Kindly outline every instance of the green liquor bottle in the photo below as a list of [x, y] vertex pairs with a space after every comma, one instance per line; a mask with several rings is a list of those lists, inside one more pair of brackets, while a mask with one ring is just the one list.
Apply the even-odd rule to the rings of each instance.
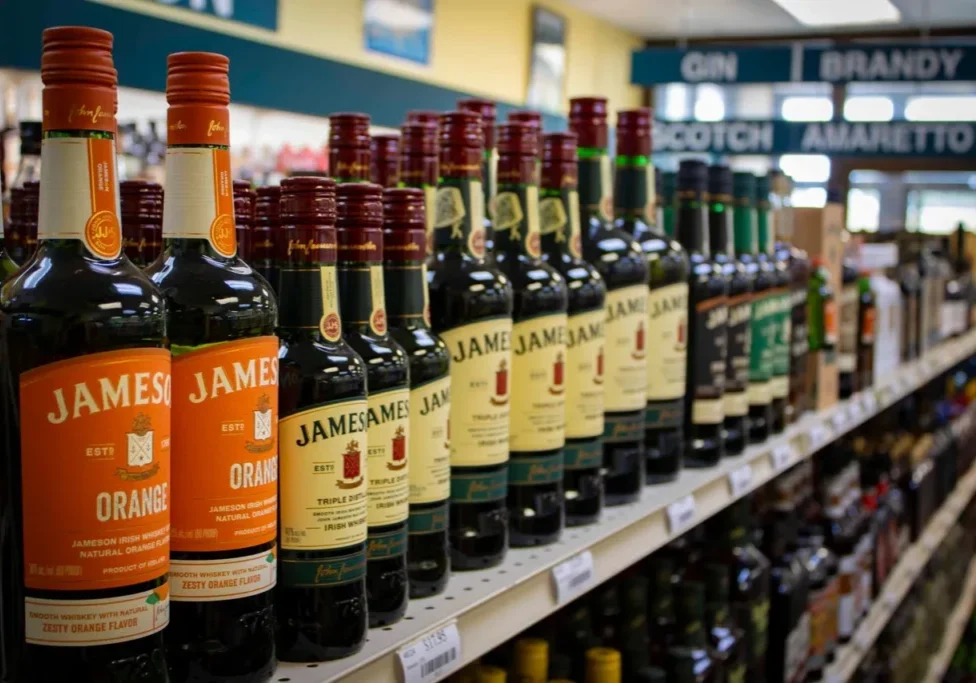
[[874, 360], [874, 350], [876, 330], [876, 306], [875, 297], [871, 287], [869, 273], [863, 272], [857, 280], [858, 302], [857, 364], [856, 369], [858, 390], [864, 390], [873, 386], [874, 374], [873, 370]]
[[671, 239], [675, 238], [675, 213], [677, 173], [663, 171], [660, 174], [661, 182], [660, 192], [658, 192], [658, 201], [660, 205], [659, 224], [665, 236]]
[[428, 264], [433, 253], [434, 237], [434, 223], [436, 216], [436, 194], [438, 178], [437, 124], [429, 122], [407, 122], [401, 126], [400, 147], [400, 186], [420, 189], [424, 192], [426, 224], [426, 256]]
[[813, 268], [810, 276], [807, 297], [808, 312], [807, 316], [809, 329], [808, 336], [810, 351], [822, 351], [832, 354], [836, 352], [838, 341], [838, 318], [837, 305], [832, 288], [829, 283], [829, 273], [826, 268], [823, 257], [814, 257], [812, 262]]
[[729, 613], [729, 578], [727, 568], [720, 564], [710, 564], [705, 567], [705, 623], [709, 633], [712, 650], [720, 667], [722, 683], [747, 683], [747, 650], [743, 632], [734, 622]]
[[770, 175], [757, 177], [756, 190], [756, 204], [760, 261], [765, 261], [771, 268], [773, 280], [773, 291], [768, 295], [772, 300], [772, 375], [770, 380], [772, 421], [770, 428], [772, 433], [780, 433], [786, 426], [786, 409], [789, 393], [789, 385], [791, 322], [790, 277], [788, 261], [775, 249], [774, 218], [770, 198]]
[[720, 671], [719, 666], [710, 647], [705, 621], [705, 585], [699, 580], [684, 580], [675, 584], [676, 602], [676, 640], [669, 649], [666, 664], [668, 680], [677, 683], [719, 683]]
[[459, 100], [457, 106], [459, 110], [474, 112], [480, 117], [482, 127], [484, 146], [482, 154], [482, 179], [485, 243], [485, 257], [488, 262], [493, 261], [495, 250], [494, 231], [492, 218], [494, 209], [494, 199], [498, 191], [498, 153], [496, 147], [496, 127], [497, 109], [494, 102], [483, 99], [471, 98]]

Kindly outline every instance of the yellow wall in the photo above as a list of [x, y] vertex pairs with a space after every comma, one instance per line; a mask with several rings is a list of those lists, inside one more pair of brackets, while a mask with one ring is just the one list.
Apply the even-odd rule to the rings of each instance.
[[436, 0], [430, 66], [422, 66], [367, 51], [363, 48], [362, 0], [279, 0], [279, 28], [275, 33], [143, 0], [95, 0], [104, 3], [209, 29], [403, 76], [515, 104], [524, 103], [528, 81], [533, 5], [540, 4], [566, 18], [568, 59], [565, 89], [567, 98], [579, 95], [602, 95], [609, 98], [611, 109], [640, 106], [640, 89], [629, 84], [631, 51], [643, 45], [640, 38], [596, 19], [557, 0]]

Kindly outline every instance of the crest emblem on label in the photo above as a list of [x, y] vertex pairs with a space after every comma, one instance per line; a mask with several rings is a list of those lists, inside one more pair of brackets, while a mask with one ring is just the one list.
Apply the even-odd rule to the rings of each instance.
[[594, 384], [602, 384], [604, 380], [604, 349], [601, 345], [597, 358], [596, 369], [596, 373], [593, 379]]
[[451, 239], [462, 238], [461, 223], [466, 214], [461, 188], [451, 186], [444, 186], [437, 188], [434, 229], [451, 228]]
[[565, 373], [565, 365], [564, 354], [560, 352], [557, 357], [553, 365], [552, 380], [552, 384], [549, 390], [551, 394], [556, 395], [562, 394], [565, 389], [564, 379]]
[[341, 327], [339, 315], [335, 312], [331, 312], [320, 320], [320, 331], [324, 338], [332, 342], [338, 341], [341, 337]]
[[525, 246], [527, 254], [538, 259], [541, 255], [541, 239], [539, 233], [535, 232], [530, 232], [525, 241]]
[[364, 479], [361, 472], [361, 452], [358, 441], [352, 440], [347, 444], [345, 452], [342, 454], [343, 462], [343, 472], [342, 479], [336, 483], [338, 487], [344, 489], [352, 489], [357, 488], [363, 483]]
[[507, 404], [509, 400], [508, 389], [508, 365], [506, 361], [501, 360], [495, 374], [495, 395], [491, 398], [491, 402], [495, 405], [503, 405]]
[[[131, 468], [137, 468], [146, 467], [152, 464], [154, 455], [153, 446], [154, 431], [149, 417], [143, 413], [139, 413], [133, 421], [132, 430], [126, 434], [127, 438], [127, 465]], [[158, 464], [153, 469], [135, 472], [119, 467], [116, 473], [119, 478], [125, 480], [144, 480], [154, 475], [158, 469]]]
[[[272, 426], [273, 412], [271, 406], [270, 398], [266, 394], [262, 394], [258, 401], [257, 407], [253, 412], [254, 423], [253, 424], [253, 434], [256, 442], [267, 441], [271, 439], [272, 435]], [[263, 452], [270, 449], [271, 444], [261, 444], [248, 442], [247, 447], [248, 452]]]
[[382, 309], [377, 309], [372, 314], [370, 318], [370, 325], [373, 331], [378, 334], [385, 334], [387, 330], [385, 311]]
[[637, 328], [635, 336], [635, 343], [634, 350], [632, 354], [632, 358], [639, 360], [645, 358], [645, 340], [646, 336], [645, 331], [645, 326], [642, 321]]
[[118, 218], [113, 210], [101, 210], [93, 214], [86, 223], [85, 230], [85, 237], [86, 245], [91, 252], [98, 257], [107, 259], [117, 257], [120, 253], [122, 244], [121, 229]]
[[684, 351], [687, 347], [687, 316], [681, 318], [678, 327], [676, 337], [675, 349], [679, 351]]
[[494, 209], [493, 216], [496, 230], [501, 231], [512, 230], [511, 238], [513, 241], [522, 238], [518, 228], [525, 216], [518, 193], [512, 192], [503, 192], [494, 197], [492, 204]]
[[234, 256], [237, 250], [236, 239], [236, 231], [233, 216], [226, 214], [220, 214], [211, 223], [209, 235], [211, 244], [220, 255], [228, 258]]
[[404, 468], [407, 464], [406, 455], [406, 438], [405, 431], [402, 426], [397, 428], [391, 443], [392, 462], [388, 462], [386, 466], [390, 470], [396, 471]]

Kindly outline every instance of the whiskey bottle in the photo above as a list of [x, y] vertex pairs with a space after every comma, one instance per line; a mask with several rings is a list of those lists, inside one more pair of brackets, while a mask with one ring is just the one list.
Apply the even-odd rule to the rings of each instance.
[[5, 243], [4, 236], [4, 223], [2, 214], [0, 214], [0, 286], [8, 278], [16, 272], [19, 266], [11, 257]]
[[677, 238], [688, 254], [690, 263], [689, 276], [688, 324], [689, 332], [684, 424], [685, 428], [685, 465], [689, 467], [705, 467], [717, 464], [724, 454], [722, 434], [724, 418], [723, 395], [726, 371], [728, 307], [728, 281], [719, 264], [714, 260], [710, 246], [707, 224], [707, 168], [702, 161], [686, 160], [681, 162], [678, 172], [676, 222]]
[[724, 414], [723, 437], [726, 455], [737, 455], [743, 452], [748, 443], [748, 421], [749, 403], [748, 399], [752, 289], [752, 280], [743, 261], [735, 258], [733, 243], [733, 174], [727, 166], [712, 165], [708, 168], [709, 222], [709, 240], [715, 262], [720, 266], [729, 284], [727, 347], [723, 404]]
[[[41, 59], [44, 175], [41, 196], [38, 257], [29, 262], [0, 288], [0, 421], [7, 428], [0, 449], [3, 465], [2, 607], [3, 679], [15, 683], [43, 681], [167, 683], [162, 633], [169, 616], [170, 434], [171, 378], [164, 301], [151, 281], [122, 255], [115, 148], [116, 73], [112, 58], [112, 34], [94, 28], [61, 27], [44, 30]], [[98, 548], [101, 552], [79, 552], [79, 548]]]
[[22, 265], [27, 263], [37, 251], [38, 236], [39, 192], [40, 188], [39, 181], [28, 181], [22, 187], [14, 188], [11, 192], [10, 219], [11, 223], [11, 258], [17, 263]]
[[564, 504], [567, 527], [597, 522], [603, 506], [602, 439], [604, 427], [604, 340], [606, 287], [597, 269], [582, 259], [579, 202], [577, 187], [577, 159], [576, 136], [570, 132], [544, 135], [541, 170], [542, 187], [539, 205], [542, 259], [564, 277], [568, 292], [568, 308], [565, 393], [566, 439], [564, 450]]
[[162, 249], [162, 224], [163, 188], [159, 184], [145, 181], [132, 180], [120, 182], [120, 196], [121, 224], [123, 235], [123, 248], [126, 255], [133, 264], [141, 268], [147, 267], [157, 258]]
[[400, 153], [400, 135], [375, 135], [371, 137], [370, 146], [370, 177], [372, 182], [386, 188], [397, 187], [399, 183]]
[[486, 260], [490, 262], [494, 260], [494, 233], [492, 220], [493, 210], [493, 202], [498, 190], [498, 153], [496, 147], [496, 130], [495, 125], [497, 114], [495, 103], [489, 100], [477, 99], [458, 100], [457, 104], [458, 110], [474, 112], [479, 115], [482, 124], [484, 147], [482, 157], [482, 174], [484, 199], [483, 203], [484, 215]]
[[426, 236], [425, 193], [417, 188], [386, 189], [383, 196], [384, 234], [383, 238], [385, 299], [391, 337], [406, 351], [410, 367], [410, 445], [409, 509], [407, 550], [410, 597], [416, 598], [439, 594], [446, 587], [449, 574], [448, 510], [450, 493], [450, 449], [448, 425], [450, 410], [450, 355], [446, 344], [431, 331], [426, 272]]
[[329, 116], [329, 173], [338, 183], [355, 182], [369, 182], [370, 172], [371, 143], [369, 134], [370, 116], [359, 113], [337, 113]]
[[607, 104], [605, 98], [576, 98], [571, 101], [570, 128], [577, 136], [579, 193], [583, 258], [597, 268], [607, 287], [604, 354], [605, 425], [604, 430], [603, 469], [606, 505], [618, 505], [638, 500], [644, 482], [644, 415], [646, 408], [648, 289], [649, 276], [647, 261], [638, 243], [627, 233], [611, 224], [613, 209], [610, 159], [607, 152]]
[[821, 351], [832, 355], [836, 350], [839, 338], [837, 321], [838, 317], [837, 306], [829, 280], [829, 273], [826, 268], [824, 258], [818, 256], [813, 259], [813, 268], [809, 281], [809, 290], [805, 297], [808, 305], [808, 347], [811, 352]]
[[250, 259], [245, 262], [273, 288], [277, 285], [278, 273], [275, 261], [277, 254], [276, 242], [280, 223], [280, 186], [265, 186], [257, 189], [254, 204], [254, 223], [248, 246]]
[[278, 246], [280, 308], [278, 321], [280, 384], [279, 397], [280, 477], [278, 581], [275, 592], [277, 658], [294, 662], [315, 662], [352, 655], [364, 645], [367, 626], [366, 580], [367, 498], [367, 425], [366, 366], [342, 336], [336, 269], [337, 255], [335, 181], [329, 178], [293, 177], [281, 181], [281, 223]]
[[509, 122], [498, 126], [499, 190], [494, 203], [496, 252], [495, 259], [499, 269], [512, 284], [514, 296], [512, 344], [512, 379], [509, 445], [508, 500], [510, 542], [513, 547], [555, 543], [561, 535], [564, 524], [563, 497], [563, 449], [565, 442], [566, 338], [568, 296], [566, 282], [554, 268], [542, 261], [538, 187], [535, 182], [538, 153], [536, 134], [526, 124]]
[[251, 257], [251, 245], [253, 237], [255, 214], [256, 193], [251, 187], [250, 181], [234, 180], [233, 185], [235, 225], [238, 248], [238, 256], [244, 261], [250, 263]]
[[661, 181], [657, 199], [660, 205], [659, 225], [664, 235], [673, 240], [675, 236], [675, 230], [674, 226], [677, 174], [673, 172], [668, 172], [662, 171], [660, 174]]
[[[275, 667], [273, 588], [276, 582], [278, 461], [278, 340], [273, 331], [278, 309], [268, 283], [237, 257], [229, 142], [229, 60], [212, 53], [177, 53], [168, 57], [166, 175], [168, 180], [163, 213], [163, 253], [146, 271], [164, 294], [173, 356], [173, 401], [172, 594], [171, 623], [166, 632], [167, 657], [174, 682], [223, 677], [255, 682], [268, 680]], [[228, 572], [227, 576], [248, 576], [248, 581], [207, 581], [214, 572]]]
[[456, 569], [478, 569], [498, 565], [503, 559], [508, 546], [506, 497], [507, 493], [512, 314], [513, 300], [512, 287], [507, 277], [486, 261], [482, 176], [483, 131], [480, 116], [470, 112], [451, 112], [440, 118], [440, 184], [438, 188], [434, 254], [428, 276], [432, 329], [447, 343], [451, 356], [452, 409], [449, 416], [451, 453], [451, 502], [449, 517], [452, 567]]
[[721, 683], [747, 683], [747, 652], [743, 632], [734, 622], [729, 613], [729, 578], [726, 566], [718, 564], [711, 564], [705, 567], [705, 625], [708, 630], [711, 648], [721, 674]]
[[428, 263], [433, 252], [434, 242], [434, 223], [436, 216], [436, 196], [438, 180], [438, 160], [437, 123], [407, 122], [401, 126], [400, 147], [400, 186], [420, 189], [424, 191], [426, 224], [426, 255]]
[[862, 390], [872, 387], [874, 382], [874, 352], [876, 328], [876, 307], [875, 296], [870, 284], [870, 275], [866, 272], [862, 272], [857, 279], [858, 305], [857, 330], [857, 358], [856, 369], [858, 390]]
[[647, 401], [645, 413], [645, 455], [646, 483], [651, 484], [675, 480], [681, 468], [687, 353], [688, 259], [681, 245], [666, 236], [657, 225], [657, 207], [654, 171], [650, 164], [651, 144], [651, 120], [648, 108], [618, 112], [616, 169], [614, 195], [616, 227], [625, 231], [640, 245], [647, 260], [650, 277], [647, 328], [647, 344], [655, 350], [647, 356]]
[[11, 184], [6, 188], [2, 201], [2, 216], [5, 223], [9, 223], [11, 217], [10, 213], [13, 199], [13, 189], [22, 189], [27, 182], [40, 182], [41, 172], [42, 148], [42, 121], [24, 121], [19, 122], [19, 136], [20, 142], [18, 167]]
[[[699, 581], [684, 580], [675, 584], [677, 637], [675, 642], [669, 649], [666, 665], [669, 680], [679, 683], [719, 683], [720, 672], [718, 664], [713, 658], [704, 621], [705, 588], [703, 583]], [[681, 191], [681, 175], [679, 170], [679, 195]]]
[[756, 199], [759, 252], [759, 259], [770, 266], [773, 280], [773, 292], [768, 295], [772, 300], [771, 342], [772, 346], [771, 356], [772, 372], [770, 383], [772, 421], [769, 428], [772, 433], [780, 433], [786, 425], [786, 408], [789, 391], [789, 371], [791, 328], [790, 278], [788, 264], [781, 253], [777, 253], [773, 228], [774, 216], [770, 200], [770, 175], [757, 177], [756, 188]]
[[368, 490], [367, 589], [370, 628], [389, 625], [399, 620], [405, 612], [408, 598], [406, 549], [409, 487], [410, 402], [409, 365], [405, 351], [389, 334], [386, 312], [383, 266], [383, 220], [382, 187], [369, 183], [342, 183], [337, 188], [338, 285], [342, 334], [347, 343], [362, 357], [367, 369], [368, 404], [367, 417]]

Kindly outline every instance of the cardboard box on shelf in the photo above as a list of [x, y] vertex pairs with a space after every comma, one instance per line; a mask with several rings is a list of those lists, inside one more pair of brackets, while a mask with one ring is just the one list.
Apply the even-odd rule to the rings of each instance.
[[839, 391], [839, 372], [836, 360], [836, 352], [830, 352], [818, 351], [809, 353], [807, 357], [807, 386], [808, 404], [813, 411], [820, 411], [828, 408], [837, 403]]

